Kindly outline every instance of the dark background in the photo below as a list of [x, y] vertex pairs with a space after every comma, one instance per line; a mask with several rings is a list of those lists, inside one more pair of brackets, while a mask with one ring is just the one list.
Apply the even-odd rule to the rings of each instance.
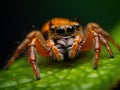
[[88, 22], [93, 21], [98, 23], [109, 32], [113, 32], [111, 31], [110, 31], [120, 20], [120, 0], [1, 0], [0, 3], [0, 68], [5, 64], [6, 60], [8, 60], [12, 54], [16, 47], [19, 43], [17, 42], [20, 42], [25, 38], [26, 34], [32, 30], [34, 28], [31, 26], [35, 25], [37, 27], [34, 27], [40, 29], [41, 26], [48, 20], [54, 17], [66, 17], [74, 20], [75, 17], [79, 17], [82, 24], [84, 25]]

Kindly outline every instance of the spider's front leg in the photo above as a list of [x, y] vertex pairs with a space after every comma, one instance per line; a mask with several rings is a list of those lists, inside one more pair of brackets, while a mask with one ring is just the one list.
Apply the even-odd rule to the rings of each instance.
[[70, 41], [71, 43], [69, 44], [72, 45], [70, 49], [71, 50], [67, 50], [69, 51], [68, 54], [68, 55], [70, 59], [74, 59], [74, 58], [76, 55], [77, 51], [80, 52], [80, 48], [79, 45], [82, 40], [82, 36], [80, 35], [76, 35], [76, 36], [73, 42], [71, 42], [73, 40], [69, 40], [68, 42], [68, 46]]
[[60, 40], [57, 41], [58, 45], [56, 46], [54, 41], [53, 43], [53, 40], [48, 39], [47, 42], [48, 47], [49, 46], [51, 50], [50, 55], [51, 56], [55, 59], [58, 59], [56, 60], [60, 61], [64, 60], [64, 56], [61, 49], [59, 49], [60, 45], [60, 44], [65, 45], [65, 42]]
[[33, 38], [40, 36], [40, 32], [36, 30], [35, 30], [31, 32], [26, 36], [26, 37], [20, 44], [16, 49], [13, 54], [11, 58], [9, 59], [7, 63], [3, 68], [4, 69], [8, 69], [13, 62], [19, 57], [21, 53], [23, 53], [26, 49], [28, 45], [31, 41]]
[[50, 48], [46, 45], [47, 44], [42, 41], [41, 42], [41, 38], [34, 38], [31, 43], [30, 43], [28, 47], [30, 47], [28, 49], [29, 53], [28, 51], [29, 57], [29, 62], [31, 63], [32, 67], [33, 70], [37, 80], [41, 79], [40, 78], [39, 72], [36, 64], [36, 49], [40, 55], [45, 56], [49, 56], [50, 51], [49, 53]]
[[86, 27], [86, 34], [85, 32], [84, 37], [85, 37], [82, 43], [81, 44], [81, 51], [87, 51], [91, 49], [94, 44], [94, 49], [95, 53], [94, 58], [94, 68], [95, 70], [98, 66], [98, 62], [100, 55], [101, 48], [100, 43], [101, 41], [102, 43], [106, 48], [111, 58], [114, 58], [114, 56], [112, 52], [111, 48], [110, 48], [107, 40], [108, 40], [113, 44], [114, 44], [116, 48], [118, 48], [119, 51], [120, 49], [120, 48], [119, 44], [115, 42], [113, 38], [106, 32], [98, 25], [95, 23], [89, 23]]
[[18, 46], [13, 55], [8, 61], [8, 63], [4, 66], [4, 70], [5, 69], [9, 68], [12, 63], [16, 60], [23, 51], [25, 51], [25, 50], [28, 46], [29, 52], [29, 60], [32, 65], [33, 69], [37, 79], [41, 79], [40, 78], [37, 68], [36, 63], [36, 57], [35, 50], [36, 50], [41, 54], [39, 55], [45, 56], [49, 56], [49, 48], [46, 44], [46, 40], [45, 42], [43, 35], [42, 36], [41, 32], [37, 31], [33, 31], [29, 33], [25, 39], [26, 40], [22, 40], [24, 41]]

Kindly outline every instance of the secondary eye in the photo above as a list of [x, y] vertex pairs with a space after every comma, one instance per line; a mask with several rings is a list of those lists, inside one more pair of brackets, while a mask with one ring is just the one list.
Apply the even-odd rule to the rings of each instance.
[[56, 31], [57, 34], [60, 35], [64, 35], [65, 30], [62, 28], [58, 28]]
[[79, 30], [80, 24], [74, 24], [74, 26], [77, 30], [78, 28]]
[[55, 27], [51, 27], [50, 29], [52, 33], [55, 33], [55, 29], [57, 29]]
[[74, 33], [75, 30], [74, 27], [68, 27], [67, 29], [67, 33], [70, 34]]

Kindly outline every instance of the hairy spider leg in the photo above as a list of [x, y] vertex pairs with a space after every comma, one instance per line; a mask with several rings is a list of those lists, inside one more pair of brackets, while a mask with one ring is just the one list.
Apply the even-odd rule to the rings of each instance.
[[81, 42], [83, 37], [81, 35], [77, 35], [75, 38], [70, 51], [69, 52], [69, 57], [70, 59], [74, 59], [75, 55], [76, 55], [79, 43]]
[[57, 48], [52, 40], [48, 39], [47, 41], [47, 45], [51, 48], [52, 52], [55, 56], [58, 61], [60, 61], [64, 60], [64, 57], [62, 53], [60, 53], [58, 48]]
[[[28, 45], [32, 41], [32, 39], [37, 37], [40, 38], [41, 41], [42, 43], [45, 43], [45, 41], [44, 40], [42, 34], [39, 31], [35, 30], [29, 33], [26, 37], [16, 49], [11, 58], [8, 60], [7, 64], [4, 66], [4, 69], [8, 69], [12, 63], [20, 56], [21, 53], [23, 53], [27, 49]], [[45, 44], [44, 46], [40, 46], [46, 48]], [[48, 56], [48, 54], [45, 54], [46, 55]], [[43, 45], [43, 44], [42, 44]], [[44, 54], [44, 53], [43, 53]]]
[[104, 43], [103, 44], [106, 48], [111, 58], [115, 57], [114, 56], [112, 52], [111, 48], [110, 48], [108, 43], [107, 40], [105, 40], [105, 38], [110, 40], [108, 41], [110, 41], [114, 44], [116, 48], [120, 49], [119, 46], [107, 32], [106, 32], [95, 23], [89, 23], [86, 27], [85, 31], [86, 29], [86, 31], [84, 35], [85, 38], [84, 39], [82, 43], [81, 44], [81, 51], [87, 51], [91, 49], [94, 44], [95, 55], [94, 58], [94, 68], [95, 70], [98, 66], [98, 59], [99, 61], [101, 47], [100, 46], [100, 42]]
[[35, 54], [36, 50], [38, 51], [40, 55], [45, 56], [49, 56], [49, 48], [47, 51], [47, 48], [43, 47], [46, 45], [41, 45], [44, 43], [40, 43], [42, 42], [38, 39], [40, 38], [34, 38], [30, 44], [29, 43], [29, 47], [28, 51], [29, 49], [28, 55], [29, 53], [29, 62], [31, 63], [32, 67], [33, 70], [37, 80], [41, 79], [40, 78], [39, 72], [37, 67], [36, 58], [36, 52]]

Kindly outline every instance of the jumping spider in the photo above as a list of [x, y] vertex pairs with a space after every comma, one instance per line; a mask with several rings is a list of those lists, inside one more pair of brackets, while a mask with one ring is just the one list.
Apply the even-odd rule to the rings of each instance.
[[81, 24], [77, 21], [72, 21], [68, 19], [64, 18], [54, 18], [50, 20], [42, 27], [41, 31], [35, 30], [29, 33], [23, 42], [18, 46], [13, 55], [9, 60], [5, 67], [6, 68], [8, 68], [16, 59], [26, 48], [28, 48], [29, 58], [29, 62], [31, 63], [32, 67], [33, 70], [37, 80], [41, 79], [40, 78], [40, 77], [37, 66], [36, 65], [36, 56], [35, 52], [37, 49], [37, 52], [41, 55], [45, 57], [51, 57], [56, 60], [59, 61], [65, 60], [66, 58], [73, 59], [77, 56], [75, 55], [82, 53], [80, 52], [89, 51], [93, 46], [94, 48], [95, 53], [94, 58], [94, 63], [93, 67], [95, 70], [98, 66], [98, 62], [100, 55], [101, 47], [101, 43], [105, 46], [111, 58], [115, 57], [114, 56], [108, 44], [108, 41], [115, 45], [116, 49], [117, 47], [119, 51], [120, 49], [120, 47], [107, 32], [102, 29], [98, 24], [94, 23], [88, 23], [86, 27], [84, 33]]

